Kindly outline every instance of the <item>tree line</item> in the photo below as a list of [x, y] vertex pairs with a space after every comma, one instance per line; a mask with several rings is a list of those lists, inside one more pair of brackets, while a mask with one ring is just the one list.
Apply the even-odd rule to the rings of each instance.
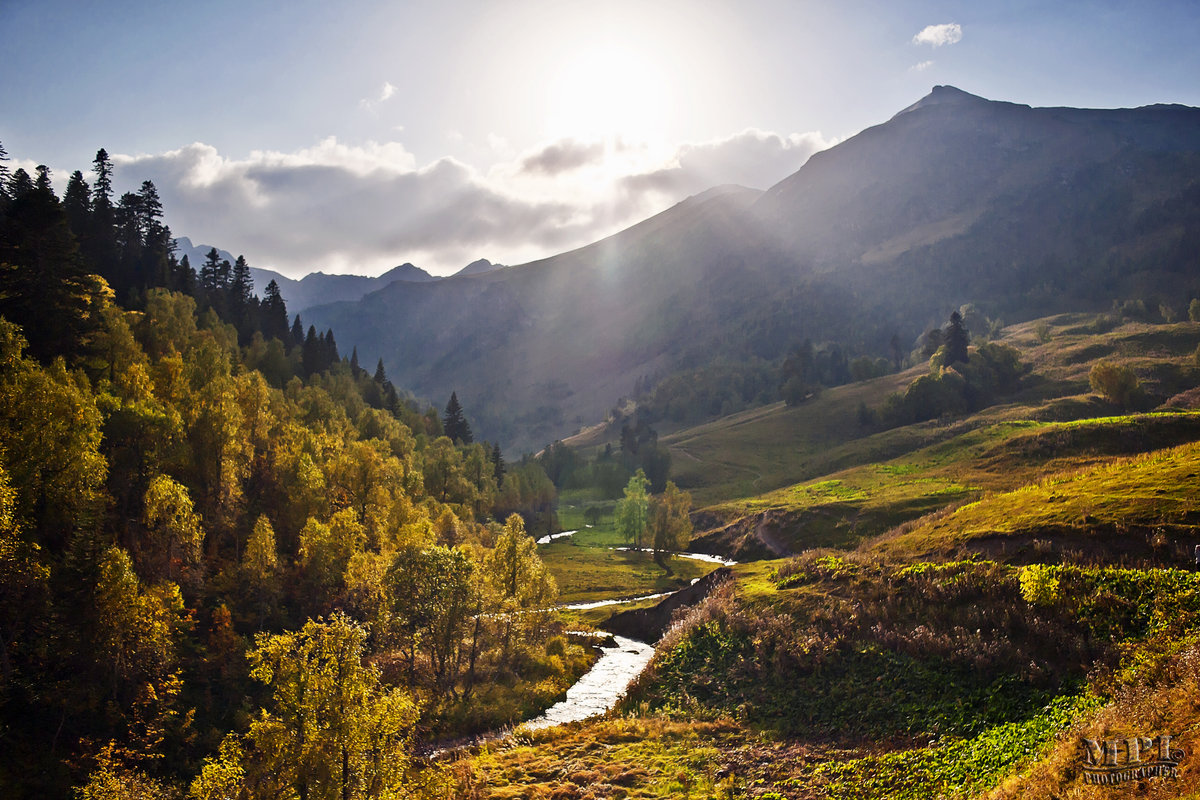
[[526, 529], [553, 500], [553, 486], [539, 468], [503, 467], [497, 447], [443, 436], [443, 419], [402, 399], [379, 365], [373, 374], [338, 353], [332, 332], [298, 334], [272, 293], [255, 305], [246, 294], [245, 264], [206, 263], [192, 284], [188, 264], [174, 261], [152, 184], [112, 202], [110, 165], [99, 157], [93, 187], [74, 175], [63, 201], [53, 195], [48, 169], [0, 175], [0, 734], [0, 792], [7, 797], [392, 797], [404, 788], [411, 741], [480, 697], [530, 696], [563, 683], [562, 646], [548, 612], [557, 591]]

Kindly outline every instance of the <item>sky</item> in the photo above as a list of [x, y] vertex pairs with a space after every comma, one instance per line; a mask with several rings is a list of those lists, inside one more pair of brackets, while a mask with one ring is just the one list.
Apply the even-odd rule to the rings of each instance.
[[375, 275], [404, 262], [446, 275], [479, 258], [514, 265], [581, 246], [622, 229], [712, 186], [731, 183], [765, 189], [799, 169], [810, 155], [883, 121], [943, 83], [992, 99], [1042, 106], [1132, 107], [1156, 103], [1200, 104], [1200, 2], [1142, 2], [693, 0], [407, 0], [403, 2], [254, 0], [165, 3], [160, 0], [0, 0], [0, 138], [15, 168], [48, 164], [60, 194], [73, 170], [88, 171], [99, 147], [115, 161], [118, 194], [153, 179], [174, 233], [245, 256], [250, 263], [295, 277], [314, 271]]

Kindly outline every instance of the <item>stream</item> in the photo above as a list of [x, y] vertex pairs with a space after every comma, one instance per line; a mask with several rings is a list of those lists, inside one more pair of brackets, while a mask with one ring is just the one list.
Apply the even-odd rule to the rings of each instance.
[[[675, 557], [729, 566], [736, 565], [736, 561], [709, 554], [684, 552], [672, 552], [669, 554]], [[579, 532], [578, 530], [570, 530], [543, 536], [536, 540], [537, 545], [546, 545], [557, 539], [569, 537]], [[617, 551], [653, 552], [644, 548], [620, 547], [612, 547], [608, 548]], [[664, 596], [666, 595], [651, 595], [637, 599], [647, 599], [651, 597]], [[615, 602], [632, 602], [632, 600], [612, 601]], [[578, 606], [566, 606], [571, 609]]]
[[[604, 713], [610, 709], [651, 660], [655, 651], [653, 645], [615, 634], [616, 647], [602, 647], [602, 654], [589, 671], [568, 689], [566, 698], [548, 709], [541, 715], [522, 724], [535, 729], [581, 720]], [[583, 610], [668, 597], [673, 592], [661, 592], [630, 598], [571, 603], [559, 607], [564, 609]], [[706, 554], [690, 553], [673, 553], [677, 556], [716, 564], [729, 565], [737, 562]], [[536, 544], [548, 544], [553, 540], [570, 536], [579, 531], [573, 530], [541, 537]], [[615, 550], [627, 550], [631, 548], [611, 548]]]
[[526, 727], [538, 729], [580, 720], [603, 713], [610, 709], [650, 661], [654, 653], [654, 646], [621, 636], [613, 636], [618, 646], [604, 648], [601, 656], [588, 672], [568, 689], [566, 699], [549, 708], [540, 716], [525, 723]]

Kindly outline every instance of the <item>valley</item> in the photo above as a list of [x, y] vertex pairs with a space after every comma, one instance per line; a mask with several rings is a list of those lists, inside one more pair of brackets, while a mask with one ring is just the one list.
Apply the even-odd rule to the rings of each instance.
[[[1047, 796], [1070, 787], [1072, 797], [1107, 796], [1081, 785], [1071, 755], [1082, 730], [1096, 737], [1126, 729], [1118, 709], [1136, 709], [1138, 724], [1172, 730], [1191, 764], [1192, 713], [1177, 704], [1147, 718], [1157, 698], [1200, 680], [1193, 668], [1200, 594], [1191, 551], [1200, 540], [1200, 415], [1171, 398], [1200, 381], [1200, 323], [1147, 323], [1076, 314], [1031, 321], [1001, 333], [1029, 365], [1019, 392], [972, 414], [884, 430], [838, 418], [860, 401], [874, 407], [920, 371], [834, 388], [797, 407], [772, 406], [668, 434], [668, 447], [723, 454], [722, 463], [676, 458], [673, 475], [704, 497], [692, 546], [744, 558], [728, 583], [679, 618], [614, 715], [557, 728], [517, 731], [511, 741], [484, 746], [443, 769], [457, 791], [497, 797], [621, 797], [906, 798]], [[1147, 396], [1144, 412], [1121, 409], [1087, 385], [1095, 364], [1114, 359], [1135, 365]], [[1158, 784], [1156, 797], [1187, 797], [1194, 786], [1187, 777]], [[754, 472], [780, 488], [756, 492], [737, 472]], [[583, 535], [600, 545], [607, 534], [583, 530], [554, 548]], [[604, 625], [604, 614], [575, 621]]]
[[[483, 259], [442, 278], [405, 263], [377, 277], [253, 272], [245, 258], [209, 246], [197, 270], [169, 228], [153, 181], [115, 200], [106, 150], [58, 196], [48, 167], [16, 167], [0, 183], [0, 796], [94, 800], [374, 800], [378, 798], [731, 798], [825, 800], [1115, 796], [1194, 797], [1200, 792], [1200, 153], [1200, 109], [1168, 105], [1106, 110], [1028, 107], [940, 86], [890, 118], [819, 152], [765, 190], [718, 184], [597, 242], [502, 269]], [[469, 174], [446, 160], [434, 172]]]

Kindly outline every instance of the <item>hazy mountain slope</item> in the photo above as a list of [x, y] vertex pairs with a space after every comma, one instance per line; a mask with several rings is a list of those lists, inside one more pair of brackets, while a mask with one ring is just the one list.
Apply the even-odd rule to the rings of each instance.
[[251, 267], [251, 272], [256, 293], [260, 295], [271, 280], [275, 280], [286, 303], [290, 314], [300, 313], [315, 305], [345, 301], [355, 301], [370, 293], [397, 281], [424, 282], [435, 281], [439, 279], [408, 262], [392, 269], [377, 277], [329, 274], [318, 272], [311, 273], [298, 280], [289, 278], [271, 270]]
[[476, 275], [504, 268], [504, 265], [494, 264], [486, 259], [478, 259], [464, 267], [453, 275], [454, 277]]
[[725, 270], [726, 265], [737, 267], [746, 223], [743, 212], [759, 193], [742, 188], [696, 197], [599, 243], [543, 261], [465, 278], [451, 278], [428, 284], [396, 283], [355, 303], [312, 308], [307, 316], [321, 327], [332, 326], [343, 345], [358, 344], [360, 359], [383, 357], [390, 379], [439, 403], [456, 389], [478, 433], [529, 449], [605, 412], [639, 375], [667, 369], [724, 326], [723, 317], [743, 313], [757, 298], [751, 272]]
[[482, 435], [530, 449], [594, 421], [643, 375], [664, 374], [719, 358], [778, 357], [803, 338], [838, 341], [853, 354], [885, 355], [892, 335], [907, 343], [966, 301], [1010, 322], [1062, 311], [1098, 309], [1132, 297], [1181, 309], [1200, 286], [1200, 110], [1169, 105], [1123, 110], [1038, 109], [986, 100], [949, 87], [941, 87], [891, 119], [811, 158], [803, 168], [761, 195], [744, 190], [714, 189], [599, 243], [548, 259], [430, 288], [405, 284], [353, 307], [312, 309], [313, 320], [335, 328], [340, 343], [383, 358], [391, 377], [438, 403], [455, 387]]

